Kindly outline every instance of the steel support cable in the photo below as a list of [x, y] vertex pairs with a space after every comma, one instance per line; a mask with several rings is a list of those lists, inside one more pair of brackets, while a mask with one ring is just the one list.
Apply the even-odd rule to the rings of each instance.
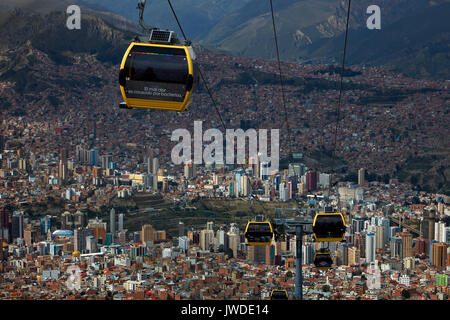
[[[206, 89], [209, 96], [218, 115], [224, 130], [226, 133], [226, 127], [221, 114], [217, 106], [217, 104], [214, 98], [207, 82], [200, 67], [201, 66], [198, 66], [199, 74], [204, 84]], [[185, 40], [187, 41], [187, 38], [185, 33], [180, 22], [173, 6], [170, 0], [168, 0], [169, 5], [171, 9], [172, 13]]]
[[[343, 87], [343, 79], [345, 71], [345, 62], [347, 46], [348, 38], [349, 22], [350, 16], [351, 0], [349, 0], [348, 8], [347, 13], [346, 29], [344, 45], [344, 49], [342, 62], [342, 66], [340, 80], [340, 85], [338, 102], [337, 109], [337, 116], [335, 128], [335, 133], [333, 143], [333, 151], [332, 155], [333, 157], [336, 151], [337, 141], [337, 134], [339, 129], [340, 113], [342, 99]], [[334, 160], [333, 162], [333, 168], [334, 166]]]
[[338, 103], [336, 113], [337, 115], [335, 127], [335, 131], [333, 141], [333, 147], [331, 155], [332, 161], [332, 171], [330, 180], [329, 185], [329, 193], [331, 196], [331, 189], [333, 184], [332, 181], [332, 176], [334, 172], [335, 168], [335, 164], [334, 157], [336, 154], [337, 141], [337, 137], [339, 129], [341, 103], [342, 103], [343, 84], [343, 80], [345, 71], [345, 62], [347, 47], [348, 37], [349, 25], [351, 5], [351, 0], [349, 0], [347, 12], [346, 27], [345, 37], [344, 44], [344, 49], [342, 62], [342, 66], [340, 78], [340, 85]]
[[273, 30], [276, 49], [279, 73], [280, 82], [282, 97], [282, 102], [284, 110], [285, 120], [289, 142], [289, 151], [288, 160], [292, 154], [292, 144], [290, 130], [286, 105], [285, 93], [282, 72], [280, 57], [277, 33], [275, 21], [274, 12], [272, 0], [270, 0], [270, 4], [272, 21]]

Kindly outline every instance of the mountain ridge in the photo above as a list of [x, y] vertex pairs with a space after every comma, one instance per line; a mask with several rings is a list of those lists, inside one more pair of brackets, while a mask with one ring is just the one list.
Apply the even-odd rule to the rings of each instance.
[[[415, 77], [446, 79], [450, 78], [450, 63], [448, 41], [449, 33], [450, 0], [380, 0], [376, 3], [381, 7], [381, 30], [366, 30], [367, 7], [373, 3], [369, 0], [352, 2], [347, 62], [349, 64], [385, 65], [396, 71]], [[276, 58], [269, 1], [256, 0], [197, 0], [173, 0], [172, 3], [188, 38], [206, 47], [236, 55], [274, 60]], [[340, 63], [342, 58], [344, 33], [346, 21], [347, 1], [325, 0], [273, 0], [281, 60], [304, 63]], [[137, 24], [138, 12], [136, 8], [137, 0], [75, 0], [88, 15], [96, 15], [116, 26], [137, 33], [142, 32]], [[0, 26], [5, 18], [5, 12], [10, 12], [12, 7], [20, 7], [29, 13], [48, 13], [53, 10], [62, 11], [70, 3], [65, 0], [4, 0], [1, 4]], [[146, 24], [180, 32], [167, 3], [149, 1], [145, 13]]]
[[[379, 4], [382, 9], [382, 30], [368, 30], [365, 23], [368, 16], [365, 11], [371, 2], [364, 0], [352, 4], [348, 47], [349, 51], [348, 64], [357, 63], [387, 65], [391, 67], [397, 63], [401, 64], [395, 70], [416, 77], [429, 77], [450, 78], [450, 72], [441, 70], [436, 71], [435, 63], [427, 63], [428, 60], [439, 60], [447, 71], [450, 62], [446, 56], [435, 57], [430, 51], [422, 50], [421, 44], [424, 38], [433, 38], [437, 44], [447, 40], [448, 19], [442, 18], [450, 16], [449, 1], [405, 0], [385, 1], [381, 0]], [[346, 17], [346, 1], [313, 0], [291, 1], [286, 0], [285, 6], [275, 7], [275, 14], [281, 58], [285, 61], [338, 63], [342, 58]], [[267, 59], [276, 59], [275, 55], [271, 17], [268, 4], [265, 11], [243, 12], [232, 14], [217, 24], [200, 42], [226, 51], [232, 54]], [[397, 43], [395, 39], [400, 39], [406, 35], [416, 42], [408, 43], [409, 48], [416, 50], [405, 58], [399, 50], [394, 57], [390, 52], [392, 45], [400, 45], [401, 41]], [[361, 47], [367, 47], [367, 43], [376, 43], [376, 47], [370, 46], [377, 51], [371, 56], [369, 50], [365, 50], [365, 55], [374, 57], [373, 61], [359, 57], [353, 53]], [[417, 59], [413, 54], [423, 55], [421, 68], [411, 70], [410, 65]], [[417, 38], [414, 22], [422, 32], [422, 38]], [[392, 39], [388, 45], [382, 40], [383, 36]], [[295, 21], [296, 16], [307, 17], [301, 21]], [[250, 2], [245, 8], [253, 7]], [[433, 15], [438, 15], [440, 19], [435, 19]], [[419, 17], [420, 23], [416, 22]]]

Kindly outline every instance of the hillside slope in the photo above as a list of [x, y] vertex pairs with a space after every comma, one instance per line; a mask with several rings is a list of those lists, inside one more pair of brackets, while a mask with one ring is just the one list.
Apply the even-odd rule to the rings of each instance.
[[[427, 0], [381, 0], [377, 3], [382, 9], [382, 30], [367, 30], [366, 25], [366, 9], [373, 2], [366, 0], [352, 2], [348, 51], [349, 49], [348, 64], [358, 64], [387, 65], [398, 71], [414, 76], [423, 77], [436, 77], [446, 79], [450, 77], [449, 68], [448, 51], [450, 4], [448, 0], [431, 1]], [[280, 0], [274, 2], [281, 58], [287, 61], [314, 62], [336, 62], [342, 59], [347, 1], [317, 0]], [[242, 9], [222, 19], [210, 32], [200, 39], [200, 43], [218, 48], [238, 55], [270, 59], [275, 59], [276, 55], [274, 43], [269, 2], [253, 0]]]
[[[92, 3], [89, 3], [84, 0], [10, 0], [2, 0], [0, 3], [0, 29], [7, 28], [13, 36], [15, 32], [14, 28], [18, 27], [18, 21], [14, 21], [14, 17], [18, 15], [26, 16], [35, 15], [45, 15], [50, 13], [57, 12], [65, 15], [68, 7], [74, 4], [80, 6], [82, 14], [82, 20], [84, 15], [89, 16], [93, 16], [101, 18], [107, 22], [123, 29], [135, 32], [140, 30], [136, 24], [125, 18], [106, 9], [100, 7]], [[10, 26], [7, 24], [13, 24]]]

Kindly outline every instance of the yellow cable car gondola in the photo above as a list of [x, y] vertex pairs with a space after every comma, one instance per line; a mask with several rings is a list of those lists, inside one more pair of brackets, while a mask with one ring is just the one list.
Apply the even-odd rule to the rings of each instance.
[[320, 242], [339, 242], [343, 240], [345, 235], [346, 227], [345, 221], [342, 213], [338, 212], [321, 212], [316, 214], [313, 223], [313, 232], [315, 241]]
[[283, 289], [273, 289], [271, 292], [270, 300], [288, 300], [288, 295], [287, 290]]
[[193, 60], [195, 56], [191, 46], [169, 45], [150, 43], [146, 43], [132, 42], [130, 45], [123, 58], [120, 71], [119, 79], [122, 96], [128, 108], [143, 108], [160, 109], [178, 111], [183, 111], [190, 103], [192, 99], [192, 94], [196, 89], [198, 85], [198, 76], [197, 67]]
[[245, 237], [248, 245], [270, 245], [273, 235], [273, 231], [271, 223], [268, 221], [255, 221], [253, 220], [248, 222], [245, 231]]
[[314, 255], [314, 264], [317, 269], [322, 270], [327, 270], [333, 267], [333, 259], [331, 254], [329, 251], [323, 250], [325, 251], [317, 251]]
[[159, 29], [146, 26], [143, 21], [143, 14], [145, 6], [145, 0], [141, 0], [138, 5], [140, 12], [140, 24], [148, 36], [138, 36], [129, 46], [123, 57], [120, 68], [119, 77], [120, 89], [124, 102], [120, 104], [120, 108], [140, 108], [182, 111], [191, 103], [192, 97], [198, 86], [198, 68], [195, 61], [196, 57], [190, 41], [182, 41], [178, 39], [173, 31]]

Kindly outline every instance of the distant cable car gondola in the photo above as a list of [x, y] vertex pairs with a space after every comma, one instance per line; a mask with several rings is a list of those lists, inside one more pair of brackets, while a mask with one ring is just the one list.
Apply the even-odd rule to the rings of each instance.
[[321, 212], [316, 214], [313, 223], [313, 232], [315, 241], [320, 242], [339, 242], [343, 240], [345, 235], [346, 227], [345, 221], [342, 213], [336, 212]]
[[123, 108], [144, 108], [182, 111], [191, 103], [192, 95], [196, 90], [198, 85], [198, 68], [195, 62], [196, 57], [190, 42], [177, 39], [175, 33], [171, 31], [148, 27], [143, 22], [143, 13], [145, 6], [145, 0], [138, 4], [140, 12], [140, 23], [144, 30], [148, 33], [148, 37], [138, 36], [129, 46], [123, 57], [120, 69], [119, 78], [120, 88], [124, 102], [119, 105]]
[[273, 230], [270, 221], [248, 221], [245, 231], [245, 237], [249, 245], [270, 245], [273, 235]]
[[321, 251], [317, 251], [314, 255], [314, 264], [316, 268], [322, 270], [326, 270], [332, 268], [333, 262], [332, 256], [330, 252], [328, 251], [325, 250]]
[[286, 290], [282, 289], [273, 289], [271, 292], [270, 300], [288, 300], [288, 294]]

